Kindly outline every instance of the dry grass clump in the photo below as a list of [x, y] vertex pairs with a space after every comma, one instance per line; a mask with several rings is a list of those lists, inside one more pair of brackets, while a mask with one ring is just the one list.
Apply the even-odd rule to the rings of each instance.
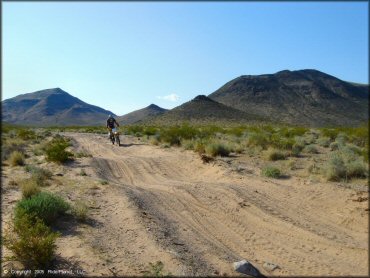
[[10, 155], [9, 159], [8, 159], [11, 166], [23, 166], [25, 163], [25, 159], [24, 154], [18, 151], [13, 151]]
[[315, 145], [311, 144], [312, 145], [307, 145], [303, 150], [304, 152], [312, 154], [317, 154], [318, 152], [318, 151]]
[[31, 165], [27, 165], [25, 168], [26, 171], [30, 173], [31, 173], [31, 179], [35, 181], [37, 185], [42, 187], [45, 186], [49, 185], [47, 181], [51, 178], [52, 174], [49, 170], [45, 169], [35, 166]]
[[287, 155], [287, 153], [277, 149], [271, 148], [269, 148], [265, 153], [267, 159], [271, 161], [283, 160], [286, 159]]
[[213, 157], [218, 156], [222, 156], [224, 157], [229, 155], [230, 154], [230, 150], [226, 144], [219, 142], [212, 142], [205, 146], [205, 150], [206, 154], [210, 155]]
[[24, 199], [30, 198], [40, 192], [40, 188], [36, 182], [32, 179], [25, 179], [27, 180], [22, 180], [20, 183], [21, 187], [22, 195]]
[[326, 148], [329, 147], [331, 142], [329, 137], [320, 137], [317, 141], [317, 143], [321, 146]]
[[88, 207], [85, 203], [81, 201], [77, 201], [72, 207], [72, 213], [77, 220], [84, 222], [87, 220], [88, 214]]

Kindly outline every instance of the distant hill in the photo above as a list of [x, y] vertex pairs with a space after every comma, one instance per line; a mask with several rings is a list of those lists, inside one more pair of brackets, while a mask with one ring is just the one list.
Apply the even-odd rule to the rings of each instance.
[[369, 89], [369, 85], [356, 84], [344, 81], [332, 76], [316, 70], [305, 70], [291, 71], [285, 70], [274, 74], [254, 75], [244, 75], [232, 80], [224, 85], [213, 93], [209, 95], [209, 98], [233, 108], [253, 114], [283, 122], [293, 124], [313, 126], [349, 126], [362, 124], [368, 120]]
[[262, 117], [241, 111], [217, 102], [203, 95], [199, 95], [193, 99], [183, 104], [156, 117], [144, 121], [145, 123], [154, 124], [167, 125], [178, 124], [185, 121], [186, 122], [197, 124], [206, 124], [229, 123], [249, 123], [261, 121]]
[[139, 123], [143, 120], [147, 118], [150, 118], [164, 113], [168, 110], [163, 108], [162, 108], [154, 104], [152, 104], [142, 109], [134, 111], [125, 115], [117, 117], [117, 121], [121, 124], [132, 124]]
[[55, 126], [78, 125], [105, 125], [105, 121], [109, 114], [115, 115], [112, 112], [93, 105], [88, 104], [71, 95], [59, 88], [53, 88], [16, 96], [16, 97], [5, 100], [2, 103], [2, 120], [7, 123], [38, 126]]

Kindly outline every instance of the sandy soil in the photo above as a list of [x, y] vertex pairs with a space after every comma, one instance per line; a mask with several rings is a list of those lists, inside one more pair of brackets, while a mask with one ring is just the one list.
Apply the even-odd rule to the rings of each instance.
[[[261, 177], [258, 170], [247, 164], [237, 169], [233, 166], [239, 157], [216, 160], [208, 164], [203, 163], [197, 154], [177, 148], [164, 148], [145, 144], [135, 138], [122, 136], [122, 147], [113, 146], [104, 135], [70, 133], [65, 135], [73, 138], [75, 150], [83, 150], [93, 156], [79, 159], [65, 166], [53, 166], [53, 172], [61, 175], [55, 176], [50, 190], [59, 192], [71, 201], [82, 200], [90, 204], [90, 218], [84, 225], [61, 219], [59, 226], [63, 235], [58, 241], [58, 253], [60, 266], [74, 266], [83, 269], [87, 275], [143, 275], [150, 262], [163, 261], [165, 273], [176, 275], [239, 275], [232, 269], [232, 263], [244, 259], [249, 261], [267, 276], [280, 275], [368, 275], [368, 201], [358, 202], [358, 197], [367, 197], [366, 187], [356, 188], [343, 187], [336, 183], [308, 182], [305, 178], [294, 177], [278, 180]], [[3, 190], [3, 206], [8, 212], [19, 191], [6, 186]], [[266, 261], [280, 266], [273, 271], [265, 270], [263, 265]], [[88, 176], [78, 175], [82, 168]], [[103, 179], [109, 184], [100, 184]]]

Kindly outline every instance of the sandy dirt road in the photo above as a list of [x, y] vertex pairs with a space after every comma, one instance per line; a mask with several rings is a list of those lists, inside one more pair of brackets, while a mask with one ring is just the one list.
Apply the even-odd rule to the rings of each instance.
[[[367, 202], [357, 202], [353, 201], [360, 192], [331, 183], [307, 183], [302, 179], [292, 177], [288, 179], [274, 180], [261, 177], [258, 172], [244, 174], [229, 171], [227, 167], [217, 163], [203, 164], [197, 154], [177, 148], [163, 148], [142, 143], [134, 138], [122, 137], [122, 147], [114, 146], [102, 135], [67, 133], [74, 140], [75, 147], [90, 153], [92, 157], [87, 159], [84, 166], [91, 170], [97, 178], [108, 180], [110, 186], [95, 198], [99, 209], [92, 215], [99, 225], [89, 231], [88, 240], [106, 258], [112, 273], [119, 275], [141, 275], [145, 264], [160, 260], [164, 263], [165, 269], [175, 275], [237, 275], [232, 268], [232, 262], [247, 259], [265, 275], [368, 275], [368, 219]], [[263, 265], [266, 261], [280, 266], [273, 271], [265, 270]]]

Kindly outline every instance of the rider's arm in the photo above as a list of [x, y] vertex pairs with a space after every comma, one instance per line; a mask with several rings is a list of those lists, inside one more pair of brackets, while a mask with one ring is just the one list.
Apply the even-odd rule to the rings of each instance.
[[119, 125], [117, 121], [115, 120], [116, 125], [119, 127]]

